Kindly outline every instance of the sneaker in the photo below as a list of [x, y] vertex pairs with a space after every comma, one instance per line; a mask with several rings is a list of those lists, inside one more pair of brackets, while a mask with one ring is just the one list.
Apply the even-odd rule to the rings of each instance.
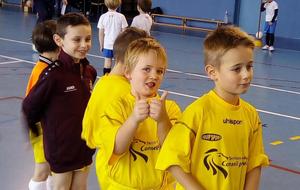
[[269, 49], [269, 51], [274, 51], [275, 50], [273, 46], [270, 46]]
[[270, 48], [268, 47], [270, 46], [266, 45], [262, 47], [262, 50], [268, 50]]

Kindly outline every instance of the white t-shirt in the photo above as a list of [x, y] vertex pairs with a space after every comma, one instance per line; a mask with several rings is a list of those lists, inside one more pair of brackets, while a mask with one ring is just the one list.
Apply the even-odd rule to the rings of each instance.
[[[278, 4], [274, 1], [273, 1], [269, 3], [265, 3], [264, 7], [266, 10], [266, 22], [268, 22], [272, 21], [272, 19], [275, 13], [275, 10], [278, 9]], [[278, 18], [274, 19], [277, 20], [277, 19]]]
[[147, 14], [140, 14], [136, 16], [135, 16], [132, 22], [131, 26], [134, 27], [141, 29], [145, 31], [150, 35], [150, 32], [152, 24], [152, 20], [151, 16], [150, 16]]
[[102, 15], [101, 15], [100, 19], [99, 19], [97, 27], [100, 29], [104, 29], [104, 48], [107, 49], [112, 50], [114, 42], [117, 37], [122, 31], [122, 29], [126, 28], [128, 25], [126, 19], [124, 15], [115, 11], [109, 11]]

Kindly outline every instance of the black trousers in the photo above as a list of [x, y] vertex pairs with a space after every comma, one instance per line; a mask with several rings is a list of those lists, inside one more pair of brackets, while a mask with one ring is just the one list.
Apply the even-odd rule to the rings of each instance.
[[52, 19], [53, 15], [54, 17], [55, 9], [54, 11], [55, 0], [34, 0], [34, 7], [33, 7], [35, 11], [38, 15], [37, 23], [43, 22], [43, 21]]

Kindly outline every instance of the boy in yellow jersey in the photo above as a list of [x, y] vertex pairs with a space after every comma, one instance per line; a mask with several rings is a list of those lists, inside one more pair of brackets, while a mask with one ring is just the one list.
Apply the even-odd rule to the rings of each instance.
[[[129, 82], [124, 75], [125, 67], [124, 60], [125, 52], [131, 42], [139, 38], [148, 37], [147, 33], [145, 31], [132, 27], [126, 29], [116, 38], [113, 49], [115, 58], [115, 65], [110, 73], [106, 73], [103, 77], [101, 77], [94, 88], [87, 107], [84, 116], [83, 122], [82, 137], [90, 148], [99, 148], [101, 144], [99, 136], [101, 132], [99, 128], [100, 124], [99, 125], [100, 116], [103, 112], [107, 105], [115, 99], [130, 91], [130, 86]], [[96, 171], [98, 178], [99, 184], [101, 180], [101, 189], [106, 189], [105, 185], [106, 181], [103, 177], [105, 176], [104, 170], [100, 166], [104, 165], [99, 163], [103, 162], [103, 156], [101, 156], [101, 148], [96, 157]]]
[[170, 171], [177, 180], [176, 189], [201, 190], [257, 190], [259, 186], [261, 167], [268, 165], [268, 157], [264, 152], [262, 136], [262, 127], [260, 119], [254, 107], [240, 98], [240, 95], [246, 93], [253, 77], [253, 52], [254, 46], [253, 42], [249, 36], [238, 28], [230, 26], [231, 27], [220, 27], [206, 37], [204, 44], [204, 57], [205, 69], [210, 79], [214, 81], [215, 85], [214, 89], [205, 94], [187, 107], [182, 116], [171, 129], [164, 143], [156, 164], [157, 169]]
[[167, 66], [167, 57], [164, 49], [157, 41], [151, 38], [143, 38], [134, 41], [129, 46], [125, 55], [125, 67], [126, 65], [125, 75], [130, 82], [131, 87], [129, 92], [116, 99], [108, 105], [101, 116], [99, 128], [99, 133], [100, 145], [104, 162], [101, 163], [105, 169], [107, 176], [106, 190], [129, 190], [152, 189], [174, 189], [168, 184], [167, 177], [167, 172], [156, 170], [155, 165], [160, 148], [169, 130], [181, 113], [179, 106], [174, 101], [166, 100], [167, 92], [164, 92], [161, 98], [158, 94], [158, 90], [165, 74]]
[[[40, 55], [39, 54], [39, 59], [35, 65], [31, 73], [27, 86], [25, 95], [27, 95], [38, 80], [40, 75], [45, 68], [54, 61], [58, 59], [59, 48], [56, 44], [53, 39], [53, 35], [55, 34], [56, 30], [56, 21], [52, 20], [47, 21], [43, 22], [36, 25], [32, 33], [32, 41]], [[34, 174], [31, 179], [29, 183], [29, 190], [51, 190], [51, 181], [50, 170], [49, 165], [45, 159], [44, 153], [43, 142], [43, 137], [41, 132], [39, 136], [34, 136], [30, 130], [30, 139], [33, 149], [35, 164]], [[38, 130], [42, 130], [40, 126]]]

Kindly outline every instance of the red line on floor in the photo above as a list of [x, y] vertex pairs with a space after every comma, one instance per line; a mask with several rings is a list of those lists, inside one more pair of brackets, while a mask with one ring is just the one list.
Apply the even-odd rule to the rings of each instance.
[[270, 164], [270, 167], [272, 167], [276, 169], [277, 169], [291, 173], [293, 173], [299, 175], [300, 175], [300, 171], [295, 170], [283, 167], [283, 166], [278, 165], [274, 164]]

